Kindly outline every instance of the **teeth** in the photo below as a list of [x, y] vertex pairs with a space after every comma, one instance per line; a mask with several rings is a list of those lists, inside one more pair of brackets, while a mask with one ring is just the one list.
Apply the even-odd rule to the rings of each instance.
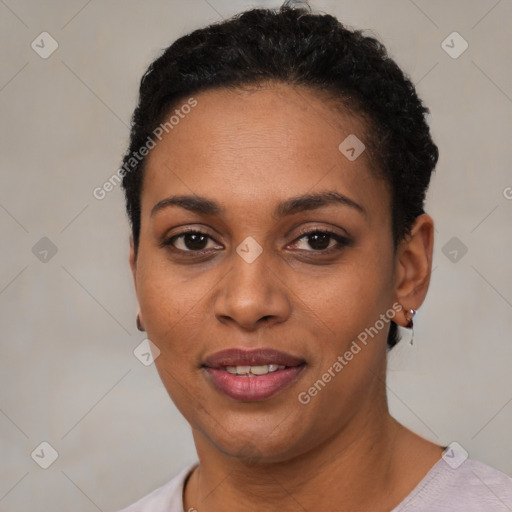
[[246, 366], [231, 366], [225, 367], [225, 370], [231, 374], [237, 375], [241, 375], [251, 377], [258, 375], [264, 375], [285, 368], [285, 365], [268, 364], [270, 365]]

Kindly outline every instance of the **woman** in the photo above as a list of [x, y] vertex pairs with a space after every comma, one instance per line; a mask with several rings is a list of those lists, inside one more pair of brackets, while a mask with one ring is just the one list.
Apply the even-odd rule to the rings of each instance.
[[426, 298], [432, 265], [433, 219], [423, 211], [426, 191], [439, 154], [424, 117], [427, 113], [413, 86], [376, 40], [345, 28], [335, 18], [285, 4], [279, 11], [253, 10], [180, 38], [152, 63], [141, 82], [139, 103], [134, 113], [130, 144], [121, 171], [132, 229], [130, 259], [140, 311], [136, 322], [152, 342], [156, 367], [170, 397], [191, 426], [199, 461], [124, 511], [372, 511], [499, 511], [512, 509], [512, 480], [500, 471], [468, 458], [458, 446], [438, 446], [405, 428], [389, 415], [386, 397], [386, 355], [399, 339], [397, 325], [411, 328], [415, 312]]

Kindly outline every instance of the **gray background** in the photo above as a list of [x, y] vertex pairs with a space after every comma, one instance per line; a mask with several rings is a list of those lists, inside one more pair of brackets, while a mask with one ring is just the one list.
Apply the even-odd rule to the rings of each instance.
[[[145, 367], [132, 353], [145, 336], [134, 328], [137, 307], [128, 265], [128, 228], [120, 186], [98, 201], [91, 193], [116, 171], [127, 143], [129, 123], [142, 73], [163, 47], [188, 31], [251, 6], [277, 6], [281, 3], [218, 0], [88, 1], [0, 1], [1, 65], [0, 73], [1, 147], [0, 225], [2, 244], [0, 275], [0, 320], [2, 339], [0, 365], [0, 432], [1, 436], [0, 511], [17, 512], [63, 510], [79, 512], [112, 511], [130, 503], [174, 476], [182, 467], [196, 459], [189, 427], [168, 398], [153, 365]], [[512, 380], [511, 369], [512, 287], [511, 254], [512, 186], [509, 145], [512, 132], [511, 1], [313, 0], [312, 7], [335, 15], [351, 27], [366, 28], [386, 44], [391, 54], [416, 83], [418, 91], [431, 110], [430, 122], [441, 156], [428, 196], [427, 209], [436, 222], [434, 268], [429, 296], [415, 318], [415, 345], [400, 344], [390, 356], [389, 396], [392, 413], [407, 426], [440, 444], [458, 441], [472, 456], [512, 475]], [[30, 455], [45, 440], [58, 452], [58, 459], [45, 471]], [[440, 43], [455, 30], [470, 44], [459, 58], [449, 56]], [[41, 58], [30, 46], [46, 30], [60, 45], [48, 59]], [[45, 236], [58, 248], [56, 254], [42, 252], [50, 246]]]

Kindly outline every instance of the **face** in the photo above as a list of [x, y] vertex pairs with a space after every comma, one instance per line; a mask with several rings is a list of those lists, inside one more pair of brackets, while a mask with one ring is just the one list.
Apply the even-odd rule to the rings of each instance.
[[[160, 353], [154, 364], [172, 400], [191, 425], [196, 439], [225, 454], [241, 457], [255, 450], [267, 461], [286, 460], [316, 446], [351, 425], [362, 425], [385, 407], [383, 377], [389, 321], [381, 320], [396, 302], [389, 191], [384, 182], [376, 177], [366, 151], [353, 161], [337, 148], [352, 133], [365, 143], [364, 126], [357, 117], [339, 111], [311, 90], [277, 86], [248, 91], [212, 90], [195, 95], [197, 104], [148, 154], [141, 203], [141, 230], [137, 257], [130, 255], [143, 326]], [[233, 374], [249, 371], [242, 366], [252, 366], [251, 373], [271, 373], [253, 376]], [[323, 198], [308, 201], [306, 196], [324, 194]], [[192, 196], [186, 201], [172, 200], [177, 196]]]

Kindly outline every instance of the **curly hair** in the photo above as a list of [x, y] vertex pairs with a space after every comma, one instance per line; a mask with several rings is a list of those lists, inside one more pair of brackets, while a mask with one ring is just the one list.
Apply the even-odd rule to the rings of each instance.
[[[141, 80], [138, 103], [132, 117], [129, 147], [124, 156], [122, 181], [135, 249], [138, 248], [141, 218], [140, 200], [146, 158], [135, 159], [131, 156], [140, 149], [174, 106], [193, 94], [213, 88], [237, 88], [271, 82], [307, 87], [338, 101], [342, 107], [357, 114], [364, 122], [370, 157], [376, 162], [375, 171], [386, 183], [390, 192], [393, 244], [395, 251], [400, 241], [409, 236], [415, 219], [424, 212], [424, 201], [431, 176], [438, 159], [438, 148], [432, 140], [426, 118], [429, 111], [418, 97], [411, 81], [388, 55], [386, 48], [376, 38], [363, 35], [363, 31], [348, 28], [332, 15], [312, 13], [310, 6], [295, 6], [288, 0], [278, 9], [253, 9], [242, 12], [229, 19], [194, 31], [178, 39], [151, 63]], [[387, 341], [389, 349], [399, 341], [397, 325], [392, 321]]]

